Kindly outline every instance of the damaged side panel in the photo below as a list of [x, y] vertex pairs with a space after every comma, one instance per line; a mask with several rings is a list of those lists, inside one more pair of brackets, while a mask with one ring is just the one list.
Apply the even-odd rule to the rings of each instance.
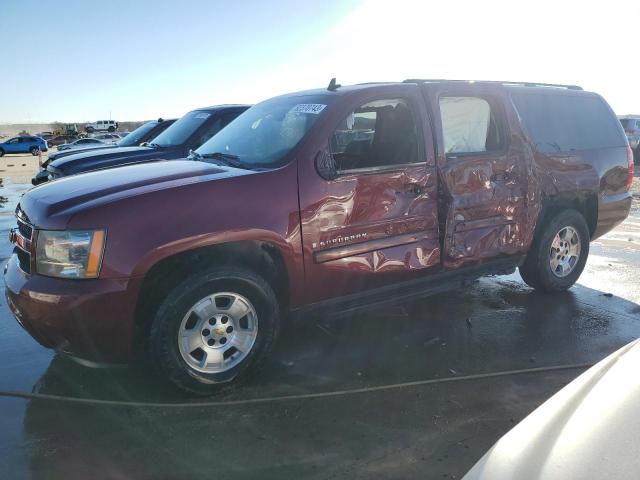
[[[438, 142], [438, 162], [441, 191], [440, 207], [443, 250], [443, 265], [447, 268], [456, 268], [466, 263], [495, 257], [525, 253], [532, 241], [537, 216], [540, 209], [540, 194], [539, 183], [532, 166], [532, 151], [517, 124], [516, 114], [509, 107], [501, 91], [490, 87], [468, 91], [463, 87], [457, 90], [431, 92], [429, 96], [435, 117], [441, 121], [442, 137]], [[462, 102], [469, 99], [485, 109], [472, 115], [458, 116], [444, 110], [450, 107], [452, 98]], [[444, 97], [449, 102], [441, 102]]]

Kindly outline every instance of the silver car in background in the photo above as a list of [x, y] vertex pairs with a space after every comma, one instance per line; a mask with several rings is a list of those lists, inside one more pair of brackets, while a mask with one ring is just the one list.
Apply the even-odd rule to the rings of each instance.
[[75, 141], [71, 143], [59, 145], [57, 148], [58, 151], [71, 150], [71, 149], [86, 148], [92, 146], [97, 146], [108, 145], [108, 143], [102, 140], [95, 138], [83, 138]]

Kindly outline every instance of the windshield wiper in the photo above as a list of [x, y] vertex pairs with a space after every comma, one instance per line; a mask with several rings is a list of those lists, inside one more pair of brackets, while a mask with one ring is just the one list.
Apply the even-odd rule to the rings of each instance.
[[240, 161], [240, 157], [236, 155], [221, 152], [207, 153], [199, 153], [194, 151], [192, 152], [193, 158], [197, 160], [208, 159], [212, 159], [217, 160], [232, 167], [248, 169], [247, 165]]

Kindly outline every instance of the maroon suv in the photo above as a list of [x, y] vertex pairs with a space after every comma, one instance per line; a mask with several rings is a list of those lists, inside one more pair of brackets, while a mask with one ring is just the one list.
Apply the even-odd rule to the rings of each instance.
[[90, 361], [123, 363], [148, 355], [164, 376], [183, 389], [204, 394], [255, 369], [274, 344], [283, 316], [314, 311], [346, 313], [358, 308], [400, 301], [458, 286], [478, 276], [513, 272], [517, 266], [527, 284], [546, 292], [562, 291], [576, 282], [587, 260], [590, 242], [626, 218], [631, 204], [632, 155], [622, 128], [603, 98], [575, 87], [510, 83], [412, 80], [397, 84], [370, 84], [295, 93], [274, 98], [252, 107], [186, 159], [127, 166], [70, 177], [34, 188], [24, 195], [17, 209], [18, 227], [11, 233], [16, 248], [4, 271], [8, 301], [18, 321], [43, 345]]

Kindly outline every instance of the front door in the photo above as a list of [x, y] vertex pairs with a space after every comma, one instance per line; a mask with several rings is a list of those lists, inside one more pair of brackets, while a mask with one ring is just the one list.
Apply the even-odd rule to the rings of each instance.
[[19, 153], [20, 151], [20, 146], [21, 138], [17, 137], [10, 140], [5, 143], [4, 150], [8, 153]]
[[505, 103], [506, 95], [502, 87], [496, 86], [457, 87], [432, 85], [425, 87], [435, 117], [442, 127], [439, 131], [438, 166], [442, 188], [440, 212], [443, 232], [443, 266], [452, 268], [489, 259], [525, 253], [531, 239], [532, 225], [540, 208], [535, 191], [536, 183], [529, 170], [530, 156], [513, 112]]
[[377, 90], [377, 96], [344, 98], [339, 111], [332, 116], [335, 120], [327, 129], [326, 146], [317, 153], [329, 155], [337, 166], [337, 177], [329, 180], [320, 177], [311, 160], [300, 163], [300, 200], [307, 303], [338, 297], [413, 278], [428, 269], [440, 265], [437, 212], [437, 184], [431, 132], [426, 120], [426, 110], [415, 85], [400, 85]]

